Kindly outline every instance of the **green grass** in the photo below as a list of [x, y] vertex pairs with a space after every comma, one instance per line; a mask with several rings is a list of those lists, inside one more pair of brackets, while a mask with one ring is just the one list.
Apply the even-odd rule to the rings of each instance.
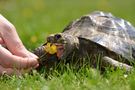
[[44, 74], [38, 74], [37, 72], [33, 71], [33, 75], [26, 74], [22, 77], [18, 77], [14, 76], [10, 77], [8, 76], [4, 76], [0, 78], [0, 89], [3, 90], [16, 90], [14, 89], [21, 90], [134, 90], [135, 86], [135, 75], [134, 77], [135, 72], [133, 71], [130, 75], [129, 73], [127, 77], [126, 75], [128, 74], [124, 74], [123, 71], [119, 70], [110, 72], [108, 69], [102, 76], [98, 70], [92, 69], [88, 67], [82, 68], [78, 70], [80, 71], [73, 70], [73, 69], [68, 67], [68, 66], [63, 67], [65, 68], [64, 72], [58, 71], [59, 70], [55, 70], [50, 74], [49, 74], [47, 78], [44, 78]]
[[[24, 44], [29, 50], [33, 50], [36, 47], [40, 45], [45, 41], [45, 39], [49, 34], [54, 33], [61, 32], [66, 25], [71, 21], [83, 15], [91, 12], [97, 10], [102, 10], [108, 12], [112, 12], [115, 16], [123, 18], [129, 21], [134, 25], [135, 25], [135, 0], [0, 0], [0, 13], [3, 15], [14, 24], [20, 37]], [[95, 70], [88, 67], [81, 69], [78, 71], [73, 71], [72, 68], [68, 68], [68, 66], [64, 66], [66, 69], [62, 71], [54, 70], [51, 75], [50, 73], [48, 77], [49, 78], [44, 78], [44, 75], [40, 74], [34, 72], [34, 75], [25, 74], [24, 77], [14, 77], [16, 76], [10, 77], [0, 77], [0, 90], [13, 90], [11, 89], [20, 90], [32, 90], [30, 89], [40, 90], [89, 90], [87, 89], [94, 90], [134, 90], [135, 88], [135, 73], [134, 71], [126, 77], [124, 76], [123, 72], [119, 70], [118, 71], [110, 72], [108, 69], [104, 75], [100, 75], [98, 70]]]

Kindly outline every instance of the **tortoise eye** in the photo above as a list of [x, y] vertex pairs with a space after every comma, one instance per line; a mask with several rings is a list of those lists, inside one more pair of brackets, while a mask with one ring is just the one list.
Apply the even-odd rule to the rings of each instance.
[[61, 34], [57, 34], [54, 36], [56, 40], [60, 39], [62, 37]]

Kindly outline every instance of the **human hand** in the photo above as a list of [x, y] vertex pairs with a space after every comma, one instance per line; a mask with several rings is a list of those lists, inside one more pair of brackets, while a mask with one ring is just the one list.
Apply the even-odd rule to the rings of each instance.
[[37, 67], [38, 65], [38, 60], [37, 62], [38, 57], [32, 53], [27, 50], [24, 46], [19, 37], [14, 26], [5, 18], [1, 15], [0, 16], [0, 44], [6, 47], [7, 48], [5, 48], [1, 46], [0, 47], [0, 65], [4, 68], [13, 68], [22, 69]]

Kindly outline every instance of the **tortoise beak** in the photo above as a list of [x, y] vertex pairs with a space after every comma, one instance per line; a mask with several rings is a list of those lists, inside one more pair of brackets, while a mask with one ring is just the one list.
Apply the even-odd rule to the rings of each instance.
[[61, 33], [57, 33], [59, 34], [53, 34], [47, 37], [47, 43], [50, 43], [56, 46], [57, 50], [56, 54], [57, 54], [58, 59], [60, 59], [63, 55], [64, 51], [64, 47], [66, 43], [66, 41]]

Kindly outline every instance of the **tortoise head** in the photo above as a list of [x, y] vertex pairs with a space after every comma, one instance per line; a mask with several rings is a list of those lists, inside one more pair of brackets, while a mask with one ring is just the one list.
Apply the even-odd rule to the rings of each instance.
[[78, 38], [71, 35], [68, 35], [63, 33], [59, 33], [57, 34], [52, 34], [48, 36], [46, 41], [48, 41], [43, 45], [41, 46], [36, 49], [35, 49], [34, 53], [39, 57], [39, 63], [43, 65], [51, 67], [55, 65], [52, 64], [56, 63], [55, 64], [59, 62], [62, 59], [66, 59], [66, 57], [76, 49], [78, 48], [79, 42]]
[[77, 48], [78, 48], [79, 42], [77, 37], [70, 35], [68, 35], [63, 33], [59, 33], [57, 34], [53, 34], [47, 37], [47, 44], [48, 42], [55, 45], [56, 45], [57, 48], [56, 53], [58, 58], [60, 59], [64, 59], [72, 52]]

